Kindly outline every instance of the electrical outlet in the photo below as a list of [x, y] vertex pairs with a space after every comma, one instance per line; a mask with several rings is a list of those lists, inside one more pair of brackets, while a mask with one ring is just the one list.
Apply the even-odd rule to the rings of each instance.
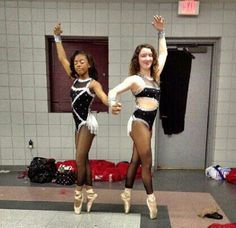
[[33, 148], [33, 141], [30, 139], [28, 143], [28, 148], [31, 149]]

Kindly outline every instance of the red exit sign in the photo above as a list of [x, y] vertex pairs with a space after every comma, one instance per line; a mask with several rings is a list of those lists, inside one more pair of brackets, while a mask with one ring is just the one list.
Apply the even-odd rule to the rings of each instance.
[[178, 15], [192, 15], [194, 16], [199, 14], [199, 1], [189, 0], [185, 0], [183, 1], [179, 1], [178, 4]]

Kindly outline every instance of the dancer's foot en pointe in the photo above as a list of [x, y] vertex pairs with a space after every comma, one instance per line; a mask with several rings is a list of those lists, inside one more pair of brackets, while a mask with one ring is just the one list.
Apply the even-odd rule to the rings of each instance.
[[154, 193], [150, 194], [148, 194], [147, 201], [147, 205], [149, 209], [150, 215], [150, 219], [156, 219], [157, 217], [157, 211], [158, 213], [156, 199]]
[[97, 198], [98, 194], [94, 192], [95, 191], [91, 188], [86, 190], [87, 194], [87, 212], [90, 212], [92, 206], [95, 199]]
[[78, 186], [77, 185], [75, 190], [74, 205], [74, 211], [76, 214], [80, 214], [81, 212], [83, 202], [83, 198], [82, 187]]
[[124, 211], [126, 214], [129, 213], [131, 204], [131, 189], [129, 188], [125, 188], [124, 192], [121, 193], [121, 198], [124, 204]]

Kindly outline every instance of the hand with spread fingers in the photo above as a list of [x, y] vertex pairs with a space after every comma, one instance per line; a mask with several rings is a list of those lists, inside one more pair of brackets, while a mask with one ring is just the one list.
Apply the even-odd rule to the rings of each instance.
[[164, 25], [165, 21], [163, 17], [158, 15], [155, 15], [153, 20], [152, 23], [152, 24], [156, 30], [160, 32], [164, 30]]

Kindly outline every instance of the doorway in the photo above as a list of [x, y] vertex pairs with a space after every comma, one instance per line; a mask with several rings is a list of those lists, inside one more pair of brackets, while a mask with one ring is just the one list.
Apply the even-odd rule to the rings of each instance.
[[[190, 77], [186, 109], [185, 118], [185, 126], [184, 131], [178, 134], [166, 135], [164, 133], [161, 120], [157, 116], [156, 131], [156, 139], [155, 146], [156, 150], [155, 155], [155, 165], [160, 169], [204, 169], [206, 166], [208, 153], [209, 114], [212, 92], [211, 94], [212, 82], [212, 73], [214, 50], [214, 44], [212, 43], [202, 44], [196, 45], [196, 43], [189, 43], [185, 44], [181, 43], [182, 47], [195, 46], [200, 46], [203, 51], [192, 52], [195, 58], [192, 61], [191, 73]], [[168, 43], [168, 48], [175, 46], [175, 43]]]

